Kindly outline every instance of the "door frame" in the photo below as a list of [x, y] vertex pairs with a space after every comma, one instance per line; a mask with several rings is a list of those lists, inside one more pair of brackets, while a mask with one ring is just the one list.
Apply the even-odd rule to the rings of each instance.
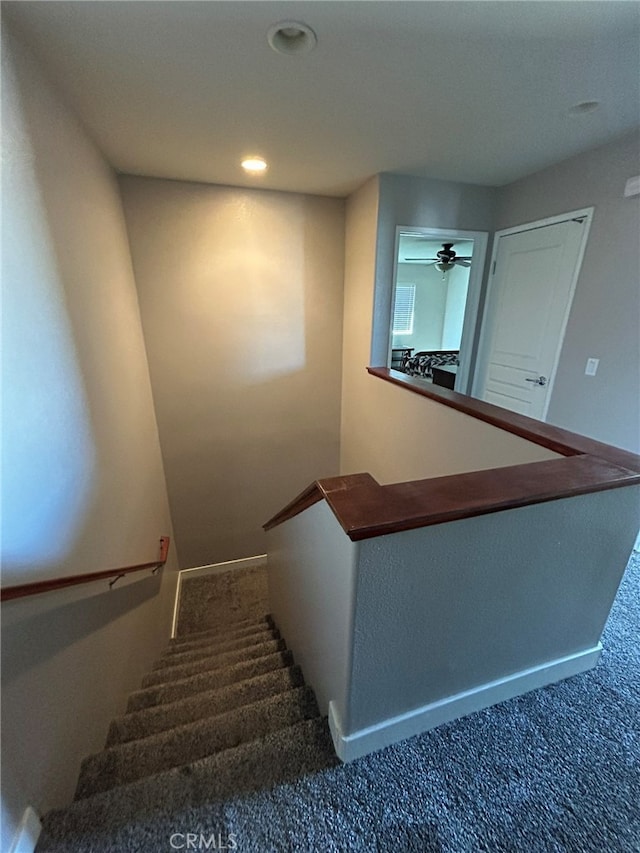
[[493, 235], [493, 245], [481, 322], [478, 349], [471, 394], [478, 399], [482, 399], [481, 394], [484, 387], [491, 342], [487, 331], [489, 314], [495, 294], [495, 271], [500, 238], [511, 235], [550, 226], [577, 219], [585, 219], [575, 267], [569, 289], [569, 294], [565, 311], [563, 316], [552, 369], [549, 377], [547, 394], [541, 420], [546, 421], [560, 358], [578, 279], [580, 274], [589, 233], [593, 217], [594, 207], [592, 206], [548, 217], [497, 231]]
[[414, 226], [396, 226], [393, 270], [391, 286], [390, 312], [386, 366], [390, 366], [391, 362], [393, 309], [397, 282], [399, 245], [401, 235], [413, 234], [443, 242], [449, 238], [453, 240], [470, 240], [474, 241], [473, 257], [470, 269], [459, 356], [459, 365], [455, 390], [464, 394], [469, 394], [475, 333], [477, 328], [489, 233], [482, 231], [472, 231], [453, 228], [437, 228]]

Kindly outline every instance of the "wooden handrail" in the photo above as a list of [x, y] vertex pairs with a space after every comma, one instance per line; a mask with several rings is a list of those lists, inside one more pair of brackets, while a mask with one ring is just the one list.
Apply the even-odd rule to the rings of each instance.
[[465, 396], [444, 388], [429, 386], [403, 374], [386, 368], [367, 368], [371, 374], [458, 410], [558, 453], [562, 458], [381, 486], [370, 474], [348, 475], [316, 481], [263, 526], [266, 531], [293, 517], [316, 502], [325, 499], [345, 532], [353, 541], [534, 504], [622, 487], [640, 483], [640, 456]]
[[363, 486], [371, 488], [379, 487], [379, 485], [370, 474], [356, 474], [340, 477], [328, 478], [316, 481], [311, 484], [264, 525], [262, 529], [269, 530], [297, 515], [309, 507], [323, 499], [328, 499], [335, 492], [346, 492], [353, 496], [353, 490], [359, 486]]
[[125, 575], [144, 570], [150, 569], [154, 572], [165, 564], [167, 559], [170, 541], [170, 537], [163, 535], [160, 539], [160, 552], [159, 559], [150, 562], [97, 572], [60, 577], [24, 584], [5, 587], [0, 590], [0, 601], [4, 601], [38, 594], [58, 589], [110, 578], [118, 579]]

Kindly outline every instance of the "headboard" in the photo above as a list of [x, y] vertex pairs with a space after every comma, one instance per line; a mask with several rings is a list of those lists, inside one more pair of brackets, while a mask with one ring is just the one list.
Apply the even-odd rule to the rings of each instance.
[[432, 379], [432, 369], [434, 366], [451, 365], [459, 365], [459, 350], [449, 350], [447, 351], [421, 351], [412, 356], [406, 356], [403, 360], [402, 364], [399, 369], [403, 372], [411, 375]]

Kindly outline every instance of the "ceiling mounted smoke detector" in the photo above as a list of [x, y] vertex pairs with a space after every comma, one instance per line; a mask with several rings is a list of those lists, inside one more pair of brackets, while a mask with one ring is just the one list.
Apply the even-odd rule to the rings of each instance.
[[314, 31], [305, 23], [296, 21], [282, 21], [271, 26], [268, 31], [267, 36], [268, 42], [272, 49], [281, 54], [302, 54], [310, 52], [317, 45], [317, 37]]

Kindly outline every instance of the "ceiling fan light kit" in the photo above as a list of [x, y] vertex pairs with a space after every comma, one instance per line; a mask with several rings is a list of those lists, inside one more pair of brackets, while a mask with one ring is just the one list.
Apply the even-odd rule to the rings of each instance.
[[443, 280], [447, 272], [457, 266], [461, 266], [467, 268], [471, 267], [472, 256], [458, 256], [453, 249], [454, 243], [443, 243], [443, 248], [437, 252], [435, 258], [405, 258], [405, 261], [425, 261], [432, 262], [437, 270], [443, 274]]

